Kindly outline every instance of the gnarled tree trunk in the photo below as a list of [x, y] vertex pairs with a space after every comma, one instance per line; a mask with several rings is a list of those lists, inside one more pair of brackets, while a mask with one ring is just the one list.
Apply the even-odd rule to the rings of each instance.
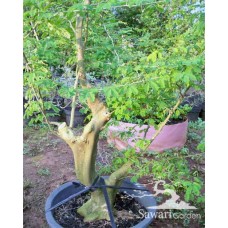
[[[85, 126], [81, 136], [76, 136], [71, 128], [64, 123], [58, 125], [58, 134], [69, 146], [73, 152], [75, 165], [75, 169], [77, 177], [81, 183], [87, 186], [91, 185], [97, 176], [95, 169], [95, 162], [97, 154], [97, 146], [100, 132], [104, 127], [106, 123], [110, 118], [111, 114], [108, 110], [105, 104], [96, 97], [95, 101], [87, 100], [88, 105], [92, 113], [92, 120]], [[82, 207], [78, 209], [78, 213], [84, 216], [84, 221], [91, 221], [101, 219], [109, 219], [107, 208], [103, 194], [101, 190], [97, 190], [91, 193], [91, 199], [85, 203]], [[87, 81], [85, 76], [84, 61], [84, 50], [82, 36], [83, 18], [79, 15], [77, 15], [76, 33], [77, 47], [77, 56], [78, 62], [77, 71], [77, 75], [83, 88], [89, 88], [91, 87]], [[120, 185], [122, 180], [128, 173], [131, 164], [127, 163], [109, 177], [105, 182], [109, 185]], [[111, 204], [112, 207], [115, 200], [116, 190], [112, 189], [107, 189]], [[71, 105], [73, 110], [75, 104]]]
[[[58, 128], [58, 133], [61, 138], [69, 145], [74, 155], [75, 167], [76, 174], [81, 183], [87, 186], [92, 184], [97, 175], [95, 169], [95, 161], [97, 153], [97, 145], [99, 133], [104, 125], [110, 118], [110, 114], [105, 107], [106, 106], [101, 106], [101, 109], [99, 109], [92, 119], [85, 127], [83, 132], [81, 136], [76, 136], [71, 128], [64, 123], [60, 124]], [[97, 190], [91, 194], [91, 199], [78, 209], [78, 213], [84, 216], [84, 221], [90, 221], [100, 219], [105, 219], [109, 220], [109, 217], [105, 201], [103, 194], [101, 190]], [[112, 174], [110, 176], [106, 181], [105, 179], [106, 184], [109, 185], [119, 186], [124, 177], [127, 175], [131, 165], [130, 163], [126, 163], [126, 164]], [[108, 193], [110, 200], [112, 207], [115, 200], [116, 190], [112, 189], [108, 189]]]

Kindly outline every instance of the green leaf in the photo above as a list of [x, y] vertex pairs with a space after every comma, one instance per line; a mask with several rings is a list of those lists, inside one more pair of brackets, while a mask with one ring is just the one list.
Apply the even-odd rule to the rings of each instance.
[[155, 81], [150, 81], [149, 83], [152, 88], [156, 91], [160, 90], [159, 89], [159, 87]]
[[186, 202], [189, 202], [190, 198], [191, 198], [192, 190], [190, 187], [188, 188], [187, 189], [184, 197]]
[[96, 101], [95, 100], [95, 93], [93, 92], [89, 92], [89, 96], [88, 97], [91, 101], [92, 102]]
[[132, 182], [136, 183], [138, 179], [138, 177], [137, 176], [133, 176], [131, 179], [131, 183]]
[[110, 87], [105, 87], [103, 90], [106, 97], [107, 98], [111, 97], [111, 92], [112, 94]]
[[111, 91], [111, 95], [114, 97], [118, 97], [119, 95], [119, 94], [115, 88], [111, 88], [110, 91]]
[[63, 28], [60, 29], [60, 34], [64, 37], [68, 39], [72, 38], [71, 37], [70, 33], [65, 29]]
[[150, 90], [150, 84], [148, 82], [145, 86], [145, 91], [148, 93]]
[[149, 54], [149, 59], [153, 60], [152, 61], [152, 62], [156, 62], [158, 56], [158, 52], [156, 51], [154, 51], [150, 56]]
[[136, 86], [131, 86], [133, 87], [130, 87], [133, 94], [137, 95], [138, 94], [138, 90]]

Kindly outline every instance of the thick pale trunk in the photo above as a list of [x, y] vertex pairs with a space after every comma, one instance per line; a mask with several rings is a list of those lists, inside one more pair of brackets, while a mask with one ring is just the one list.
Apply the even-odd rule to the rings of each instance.
[[98, 109], [96, 113], [91, 120], [85, 127], [83, 132], [81, 136], [75, 136], [73, 130], [64, 123], [61, 124], [58, 129], [59, 135], [71, 148], [74, 156], [75, 166], [77, 177], [83, 185], [88, 185], [92, 185], [91, 184], [96, 176], [95, 167], [95, 163], [97, 152], [97, 145], [99, 134], [101, 130], [105, 124], [110, 118], [110, 114], [104, 105], [100, 105], [100, 109]]
[[[99, 133], [104, 125], [110, 118], [110, 114], [104, 106], [103, 106], [92, 119], [85, 127], [83, 132], [81, 136], [76, 136], [71, 128], [66, 125], [66, 123], [59, 124], [58, 131], [59, 136], [69, 145], [72, 150], [74, 157], [75, 165], [75, 169], [77, 177], [81, 183], [87, 186], [92, 184], [97, 175], [95, 169], [95, 163], [97, 152], [97, 145]], [[85, 221], [91, 221], [101, 219], [105, 219], [109, 220], [109, 217], [107, 209], [105, 200], [103, 194], [101, 190], [97, 190], [91, 193], [91, 199], [85, 203], [82, 207], [78, 209], [78, 213], [82, 215]], [[131, 166], [131, 163], [127, 163], [116, 171], [105, 181], [107, 185], [119, 186], [124, 177], [127, 175]], [[111, 205], [113, 206], [115, 199], [116, 194], [116, 190], [112, 189], [107, 189]]]

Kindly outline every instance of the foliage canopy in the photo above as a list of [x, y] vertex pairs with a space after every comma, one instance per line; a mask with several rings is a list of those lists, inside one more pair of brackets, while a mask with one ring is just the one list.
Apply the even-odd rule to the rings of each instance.
[[[89, 14], [88, 34], [84, 37], [89, 37], [86, 44], [85, 55], [86, 70], [88, 78], [101, 79], [107, 83], [94, 89], [86, 90], [78, 89], [80, 102], [84, 102], [87, 97], [93, 98], [98, 92], [105, 97], [109, 108], [114, 112], [114, 117], [118, 120], [132, 121], [142, 123], [148, 123], [154, 125], [164, 120], [170, 108], [174, 105], [175, 101], [186, 88], [191, 87], [201, 90], [204, 70], [204, 1], [191, 1], [187, 0], [169, 1], [151, 1], [133, 0], [128, 3], [116, 0], [104, 2], [100, 1], [93, 1], [91, 5], [85, 6], [82, 1], [44, 1], [24, 0], [24, 52], [32, 72], [24, 73], [24, 84], [26, 88], [26, 97], [29, 101], [26, 114], [28, 117], [40, 110], [33, 90], [38, 91], [41, 97], [49, 97], [57, 94], [69, 98], [76, 92], [72, 87], [68, 87], [58, 80], [53, 80], [50, 69], [69, 69], [73, 72], [76, 66], [75, 23], [76, 13]], [[184, 115], [189, 108], [181, 107], [174, 113], [173, 118], [178, 118]], [[45, 109], [54, 109], [53, 105], [48, 101], [44, 103]], [[43, 119], [42, 115], [38, 116], [38, 120]]]

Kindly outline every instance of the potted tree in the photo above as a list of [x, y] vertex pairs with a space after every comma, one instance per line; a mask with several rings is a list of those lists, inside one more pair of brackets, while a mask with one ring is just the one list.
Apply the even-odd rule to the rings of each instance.
[[65, 108], [64, 107], [64, 112], [65, 118], [67, 125], [71, 126], [70, 125], [72, 120], [73, 122], [72, 126], [74, 127], [81, 126], [85, 125], [84, 124], [84, 123], [86, 116], [85, 114], [81, 112], [82, 108], [83, 107], [79, 104], [75, 107], [74, 116], [74, 122], [72, 119], [71, 121], [71, 117], [72, 107], [68, 106]]
[[[98, 176], [95, 170], [95, 160], [97, 152], [97, 144], [100, 132], [106, 123], [111, 118], [111, 114], [108, 109], [105, 103], [103, 102], [95, 95], [94, 99], [88, 98], [87, 103], [92, 113], [92, 117], [89, 123], [84, 128], [83, 133], [79, 136], [76, 135], [73, 129], [74, 117], [74, 112], [76, 104], [76, 97], [77, 93], [75, 93], [72, 99], [72, 107], [69, 127], [65, 122], [51, 122], [47, 114], [47, 109], [54, 104], [44, 100], [46, 92], [58, 85], [53, 81], [49, 75], [42, 74], [40, 78], [35, 76], [40, 73], [41, 68], [46, 74], [48, 66], [42, 61], [38, 61], [39, 56], [32, 56], [32, 58], [26, 62], [25, 71], [25, 85], [28, 87], [26, 92], [28, 99], [28, 105], [26, 111], [29, 113], [40, 111], [39, 119], [45, 121], [51, 131], [65, 141], [72, 150], [75, 162], [75, 170], [80, 184], [79, 189], [75, 189], [75, 184], [69, 183], [60, 187], [52, 193], [47, 201], [46, 207], [47, 211], [47, 221], [51, 227], [58, 227], [57, 223], [53, 221], [53, 212], [48, 213], [49, 206], [51, 207], [64, 198], [72, 194], [72, 190], [79, 191], [81, 186], [90, 186]], [[105, 219], [109, 220], [112, 219], [110, 214], [112, 210], [116, 195], [116, 188], [121, 186], [127, 189], [127, 188], [131, 187], [131, 192], [129, 189], [128, 194], [133, 196], [139, 200], [148, 211], [155, 211], [148, 206], [154, 206], [155, 201], [151, 194], [144, 194], [135, 192], [136, 185], [124, 180], [128, 174], [132, 164], [130, 162], [123, 165], [111, 175], [103, 180], [102, 184], [112, 186], [105, 191], [107, 197], [103, 196], [102, 187], [91, 193], [91, 199], [85, 203], [77, 210], [80, 215], [84, 217], [84, 221], [89, 221]], [[84, 44], [82, 39], [83, 19], [80, 15], [77, 15], [76, 37], [77, 43], [77, 61], [76, 82], [74, 88], [75, 90], [77, 88], [78, 78], [80, 81], [80, 85], [85, 91], [91, 87], [86, 79], [84, 64]], [[151, 222], [152, 218], [150, 218], [138, 223], [139, 227], [145, 227]], [[53, 129], [52, 125], [58, 126], [57, 132]], [[107, 209], [104, 205], [107, 200]]]
[[[68, 26], [59, 28], [53, 25], [57, 25], [62, 21], [58, 18], [47, 22], [50, 30], [47, 36], [50, 38], [51, 31], [55, 30], [53, 36], [59, 33], [62, 40], [58, 43], [63, 43], [63, 49], [69, 48], [68, 40], [70, 36], [69, 27], [75, 32], [76, 39], [77, 64], [75, 82], [73, 89], [69, 92], [72, 96], [72, 105], [70, 123], [60, 122], [52, 122], [48, 119], [45, 111], [48, 105], [43, 98], [49, 87], [57, 86], [48, 75], [48, 61], [51, 59], [45, 57], [45, 52], [40, 53], [36, 51], [41, 43], [38, 36], [45, 37], [45, 33], [46, 28], [41, 27], [40, 35], [37, 31], [35, 27], [32, 28], [36, 38], [37, 45], [34, 49], [34, 56], [29, 52], [30, 57], [26, 65], [25, 82], [28, 88], [27, 92], [32, 111], [39, 109], [42, 115], [42, 120], [45, 121], [51, 131], [63, 140], [71, 148], [74, 158], [75, 166], [75, 170], [78, 182], [70, 182], [63, 185], [53, 191], [47, 201], [46, 206], [46, 217], [48, 222], [51, 227], [56, 227], [60, 226], [55, 219], [53, 210], [51, 210], [75, 195], [92, 189], [91, 198], [77, 209], [77, 213], [84, 218], [84, 222], [100, 220], [111, 220], [113, 227], [113, 219], [112, 214], [118, 188], [126, 190], [128, 195], [134, 196], [142, 205], [144, 209], [150, 212], [155, 212], [150, 207], [154, 208], [155, 201], [152, 195], [148, 191], [145, 195], [145, 189], [137, 184], [132, 184], [126, 179], [134, 165], [134, 161], [129, 157], [128, 161], [121, 165], [108, 177], [103, 178], [98, 176], [95, 169], [95, 163], [97, 152], [97, 144], [99, 139], [99, 135], [113, 114], [117, 118], [130, 118], [130, 113], [136, 116], [135, 101], [135, 96], [140, 94], [143, 86], [145, 90], [139, 99], [144, 99], [146, 95], [145, 91], [155, 94], [155, 100], [162, 96], [170, 99], [173, 101], [168, 106], [160, 103], [159, 108], [160, 110], [164, 109], [163, 118], [153, 135], [143, 146], [143, 150], [146, 151], [150, 145], [157, 137], [173, 115], [179, 116], [177, 112], [180, 104], [191, 83], [196, 82], [196, 77], [190, 72], [194, 69], [200, 69], [202, 60], [197, 58], [193, 62], [190, 68], [186, 68], [186, 60], [183, 64], [183, 58], [179, 63], [178, 70], [170, 68], [166, 69], [166, 62], [178, 54], [173, 52], [169, 55], [160, 56], [161, 50], [157, 50], [150, 53], [146, 51], [144, 56], [136, 55], [134, 60], [120, 62], [120, 57], [116, 50], [112, 52], [112, 57], [117, 63], [113, 69], [108, 63], [104, 68], [105, 72], [110, 74], [118, 70], [116, 73], [122, 75], [123, 71], [128, 76], [126, 69], [131, 69], [130, 77], [135, 72], [145, 75], [141, 82], [150, 82], [137, 89], [135, 85], [139, 83], [128, 77], [117, 80], [117, 86], [109, 85], [102, 89], [106, 98], [106, 102], [99, 96], [100, 88], [93, 88], [88, 82], [86, 76], [86, 69], [85, 65], [91, 58], [88, 51], [88, 57], [83, 56], [86, 48], [89, 33], [88, 28], [89, 12], [95, 15], [108, 8], [112, 11], [111, 16], [106, 18], [113, 22], [116, 14], [113, 10], [113, 5], [108, 3], [101, 3], [100, 7], [93, 9], [89, 0], [85, 0], [85, 5], [81, 4], [73, 5], [68, 12], [68, 16], [72, 17], [75, 7], [77, 9], [76, 28], [73, 28], [71, 21]], [[74, 112], [76, 105], [76, 101], [78, 96], [86, 102], [91, 112], [91, 118], [88, 124], [85, 126], [81, 135], [77, 135], [74, 130]], [[148, 71], [147, 66], [140, 64], [133, 71], [131, 66], [135, 65], [135, 62], [139, 57], [146, 61], [149, 67], [157, 61], [165, 62], [159, 70], [163, 68], [163, 74], [172, 73], [173, 77], [166, 78], [161, 75], [160, 84], [154, 82], [155, 77], [146, 73]], [[109, 39], [109, 46], [114, 48], [114, 43], [106, 26], [104, 24], [101, 34], [105, 34]], [[124, 107], [129, 111], [124, 113], [125, 110], [121, 110], [120, 104], [126, 102], [126, 94], [131, 100], [132, 107]], [[153, 216], [151, 218], [140, 221], [135, 227], [146, 227], [152, 222]], [[123, 49], [127, 47], [124, 43], [124, 48], [120, 47], [118, 51], [122, 50], [123, 58], [126, 58], [133, 50]], [[97, 63], [108, 57], [99, 52], [97, 55]], [[103, 18], [99, 15], [98, 19], [91, 20], [91, 25], [96, 22], [98, 26]], [[88, 66], [88, 70], [96, 70], [101, 67], [98, 65]], [[52, 5], [47, 5], [45, 9], [49, 7], [51, 12], [55, 11]], [[30, 42], [24, 49], [32, 48]], [[182, 48], [186, 45], [182, 43], [177, 48]], [[149, 106], [145, 106], [142, 110], [149, 109]], [[95, 42], [101, 41], [99, 36]], [[42, 75], [37, 77], [40, 73], [42, 69]], [[95, 44], [93, 39], [90, 44]], [[184, 80], [179, 79], [184, 75]], [[41, 17], [42, 20], [49, 17]], [[90, 32], [95, 36], [98, 34]], [[83, 41], [83, 31], [85, 35]], [[53, 127], [57, 125], [57, 130]], [[174, 57], [173, 62], [177, 61]], [[154, 71], [156, 74], [161, 72]], [[172, 93], [172, 99], [169, 97]], [[58, 17], [62, 17], [61, 13]]]
[[[153, 135], [156, 131], [156, 128], [152, 125], [147, 125], [145, 124], [141, 125], [133, 123], [119, 121], [116, 125], [112, 125], [108, 127], [108, 143], [113, 144], [119, 150], [126, 150], [129, 146], [134, 148], [134, 146], [139, 153], [140, 147], [138, 144], [144, 140], [150, 140]], [[154, 142], [147, 148], [151, 151], [156, 151], [161, 152], [167, 149], [176, 148], [182, 148], [185, 144], [187, 139], [188, 119], [186, 119], [176, 123], [170, 124], [165, 125], [161, 132]], [[130, 135], [126, 138], [125, 135]]]
[[[185, 102], [188, 92], [188, 88], [197, 91], [203, 88], [202, 83], [203, 61], [204, 55], [203, 32], [198, 32], [203, 23], [203, 14], [193, 16], [181, 13], [183, 20], [179, 19], [177, 21], [182, 29], [173, 31], [171, 28], [175, 27], [173, 20], [176, 15], [176, 9], [172, 13], [167, 5], [162, 9], [162, 18], [157, 7], [154, 7], [143, 11], [124, 8], [116, 12], [117, 16], [126, 24], [128, 29], [132, 29], [131, 36], [143, 36], [138, 41], [143, 43], [144, 52], [142, 52], [141, 44], [131, 42], [134, 48], [125, 47], [126, 56], [132, 56], [119, 67], [117, 71], [126, 76], [122, 78], [119, 75], [118, 80], [123, 85], [110, 90], [107, 99], [108, 106], [113, 110], [115, 121], [108, 128], [108, 142], [113, 144], [120, 150], [136, 146], [139, 151], [140, 147], [136, 145], [144, 141], [149, 140], [159, 126], [164, 121], [177, 100], [181, 101], [179, 106], [172, 115], [160, 134], [149, 147], [150, 150], [161, 151], [176, 147], [182, 148], [186, 142], [187, 134], [188, 120], [192, 120], [191, 115], [196, 108], [192, 108], [190, 102]], [[157, 19], [148, 20], [152, 14]], [[197, 44], [198, 49], [192, 43], [193, 39]], [[162, 30], [157, 24], [165, 26]], [[144, 34], [142, 27], [147, 29]], [[130, 41], [126, 37], [125, 42]], [[197, 112], [201, 111], [197, 106]], [[177, 7], [174, 3], [173, 8]], [[151, 31], [150, 35], [147, 31]]]

